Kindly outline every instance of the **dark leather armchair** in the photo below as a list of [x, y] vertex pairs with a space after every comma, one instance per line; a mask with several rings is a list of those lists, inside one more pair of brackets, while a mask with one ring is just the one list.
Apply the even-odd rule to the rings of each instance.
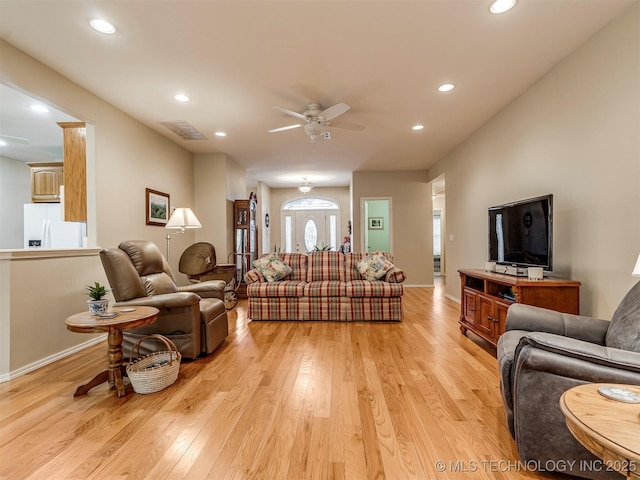
[[[225, 283], [221, 281], [209, 281], [182, 287], [178, 287], [170, 267], [156, 245], [147, 241], [124, 241], [116, 248], [101, 250], [100, 257], [116, 302], [115, 307], [143, 305], [157, 307], [160, 311], [156, 321], [148, 325], [123, 331], [123, 353], [128, 356], [132, 346], [143, 336], [156, 333], [166, 336], [174, 342], [184, 358], [195, 359], [201, 354], [211, 353], [228, 336], [228, 324], [226, 310], [223, 302]], [[144, 341], [141, 345], [141, 354], [166, 348], [163, 344]]]
[[[587, 478], [623, 479], [621, 475], [605, 469], [600, 461], [576, 441], [568, 429], [559, 406], [560, 397], [568, 388], [587, 383], [620, 383], [640, 385], [640, 282], [629, 291], [616, 310], [611, 321], [562, 313], [514, 303], [508, 310], [505, 333], [499, 338], [497, 354], [501, 379], [500, 384], [508, 427], [515, 440], [519, 455], [523, 461], [538, 461], [544, 466], [558, 465], [569, 470], [563, 472]], [[601, 469], [587, 467], [600, 464]]]

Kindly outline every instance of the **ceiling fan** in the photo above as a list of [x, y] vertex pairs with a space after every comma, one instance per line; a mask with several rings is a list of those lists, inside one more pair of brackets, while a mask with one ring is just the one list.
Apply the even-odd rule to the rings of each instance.
[[343, 114], [350, 109], [350, 106], [344, 103], [338, 103], [324, 110], [318, 103], [312, 103], [307, 106], [307, 110], [301, 114], [294, 111], [279, 107], [273, 107], [287, 115], [293, 116], [303, 122], [269, 130], [269, 133], [279, 132], [296, 128], [303, 127], [306, 134], [310, 136], [312, 142], [328, 133], [329, 121]]

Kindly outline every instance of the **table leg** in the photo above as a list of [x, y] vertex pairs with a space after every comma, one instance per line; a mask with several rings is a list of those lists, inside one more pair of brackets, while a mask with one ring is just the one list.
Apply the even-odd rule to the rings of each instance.
[[109, 364], [109, 368], [97, 375], [87, 383], [78, 387], [73, 397], [76, 397], [87, 394], [89, 390], [103, 383], [107, 382], [115, 387], [119, 398], [125, 396], [125, 389], [122, 372], [123, 366], [123, 359], [122, 344], [123, 336], [121, 331], [115, 328], [110, 328], [108, 335], [108, 352], [107, 356]]
[[87, 394], [89, 390], [90, 390], [96, 386], [108, 381], [110, 372], [106, 370], [95, 376], [92, 380], [87, 383], [83, 385], [79, 386], [73, 396], [76, 397]]
[[122, 348], [123, 335], [121, 330], [110, 327], [108, 335], [108, 356], [109, 366], [108, 377], [109, 383], [114, 384], [118, 397], [123, 397], [125, 394], [125, 389], [123, 381], [122, 372], [123, 355]]

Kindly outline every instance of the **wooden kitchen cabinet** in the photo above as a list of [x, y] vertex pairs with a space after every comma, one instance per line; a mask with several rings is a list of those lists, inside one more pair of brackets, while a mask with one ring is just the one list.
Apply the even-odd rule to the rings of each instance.
[[86, 126], [84, 122], [58, 122], [58, 124], [63, 130], [63, 139], [64, 161], [65, 168], [64, 173], [64, 183], [65, 187], [64, 192], [65, 197], [64, 204], [64, 217], [65, 221], [79, 222], [87, 222], [87, 216], [86, 161]]
[[60, 188], [64, 183], [64, 166], [63, 162], [47, 162], [45, 163], [27, 163], [31, 170], [31, 198], [33, 203], [60, 203]]

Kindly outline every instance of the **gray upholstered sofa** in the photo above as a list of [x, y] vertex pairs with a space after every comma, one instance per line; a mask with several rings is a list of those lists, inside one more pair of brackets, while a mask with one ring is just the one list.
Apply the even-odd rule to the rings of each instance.
[[544, 467], [556, 465], [567, 469], [566, 473], [594, 479], [602, 478], [623, 479], [620, 474], [589, 466], [602, 466], [598, 459], [576, 441], [566, 426], [559, 404], [562, 393], [575, 386], [587, 383], [619, 383], [640, 385], [640, 282], [626, 294], [610, 321], [561, 313], [516, 303], [509, 308], [506, 323], [506, 331], [499, 340], [497, 350], [501, 381], [500, 385], [509, 429], [515, 440], [522, 461], [538, 461]]

